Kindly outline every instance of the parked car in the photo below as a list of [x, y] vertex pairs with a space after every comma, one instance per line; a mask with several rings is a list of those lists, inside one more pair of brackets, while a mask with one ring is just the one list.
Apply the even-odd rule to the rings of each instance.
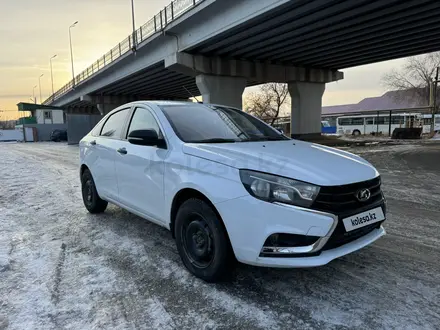
[[146, 101], [131, 103], [117, 108], [104, 117], [89, 134], [80, 141], [80, 172], [83, 202], [90, 213], [104, 212], [109, 202], [171, 230], [182, 261], [191, 273], [207, 281], [215, 281], [227, 276], [235, 260], [252, 265], [274, 267], [309, 267], [323, 265], [334, 259], [363, 248], [385, 234], [382, 224], [385, 219], [386, 207], [379, 174], [373, 166], [360, 157], [344, 151], [288, 138], [258, 119], [240, 110], [225, 106], [184, 102]]
[[51, 141], [58, 142], [63, 141], [67, 141], [67, 130], [57, 129], [52, 131], [50, 137]]

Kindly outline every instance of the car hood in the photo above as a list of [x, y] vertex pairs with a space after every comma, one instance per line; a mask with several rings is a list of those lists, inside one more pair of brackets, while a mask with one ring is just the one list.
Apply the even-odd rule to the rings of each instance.
[[348, 152], [316, 144], [295, 140], [288, 140], [284, 141], [245, 142], [231, 143], [201, 144], [187, 143], [183, 145], [183, 153], [209, 160], [240, 169], [247, 169], [279, 175], [323, 186], [340, 185], [363, 181], [377, 177], [379, 174], [373, 166], [365, 160], [358, 156]]

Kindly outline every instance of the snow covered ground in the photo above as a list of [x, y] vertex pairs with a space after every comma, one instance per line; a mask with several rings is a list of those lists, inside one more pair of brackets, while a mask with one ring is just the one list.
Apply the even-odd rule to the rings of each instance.
[[78, 175], [78, 147], [54, 143], [0, 144], [0, 329], [287, 329], [437, 329], [440, 322], [440, 220], [440, 149], [439, 145], [421, 146], [383, 146], [353, 149], [376, 165], [382, 174], [389, 211], [385, 225], [388, 235], [366, 248], [319, 268], [286, 270], [256, 268], [240, 264], [230, 283], [207, 284], [191, 276], [182, 266], [170, 232], [111, 205], [103, 215], [89, 215], [82, 205]]

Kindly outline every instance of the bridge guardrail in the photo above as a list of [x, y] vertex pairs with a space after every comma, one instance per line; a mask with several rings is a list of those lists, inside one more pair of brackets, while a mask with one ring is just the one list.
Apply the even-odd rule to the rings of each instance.
[[64, 94], [73, 89], [77, 85], [113, 62], [120, 57], [131, 51], [134, 47], [154, 34], [161, 31], [170, 23], [186, 12], [191, 9], [204, 0], [174, 0], [167, 6], [133, 33], [119, 43], [95, 62], [77, 75], [70, 81], [45, 100], [42, 104], [45, 105], [49, 104], [53, 102]]

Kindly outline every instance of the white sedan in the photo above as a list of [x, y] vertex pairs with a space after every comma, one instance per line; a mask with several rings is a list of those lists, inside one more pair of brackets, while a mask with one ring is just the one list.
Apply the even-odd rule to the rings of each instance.
[[216, 281], [228, 275], [235, 260], [252, 265], [274, 267], [309, 267], [323, 265], [334, 259], [364, 247], [385, 234], [382, 224], [385, 219], [386, 207], [379, 174], [373, 166], [360, 157], [337, 149], [290, 139], [263, 122], [239, 110], [225, 106], [185, 102], [143, 101], [123, 105], [106, 115], [80, 143], [80, 173], [85, 207], [92, 213], [104, 212], [109, 202], [169, 229], [176, 240], [177, 248], [183, 262], [190, 272], [207, 281]]

